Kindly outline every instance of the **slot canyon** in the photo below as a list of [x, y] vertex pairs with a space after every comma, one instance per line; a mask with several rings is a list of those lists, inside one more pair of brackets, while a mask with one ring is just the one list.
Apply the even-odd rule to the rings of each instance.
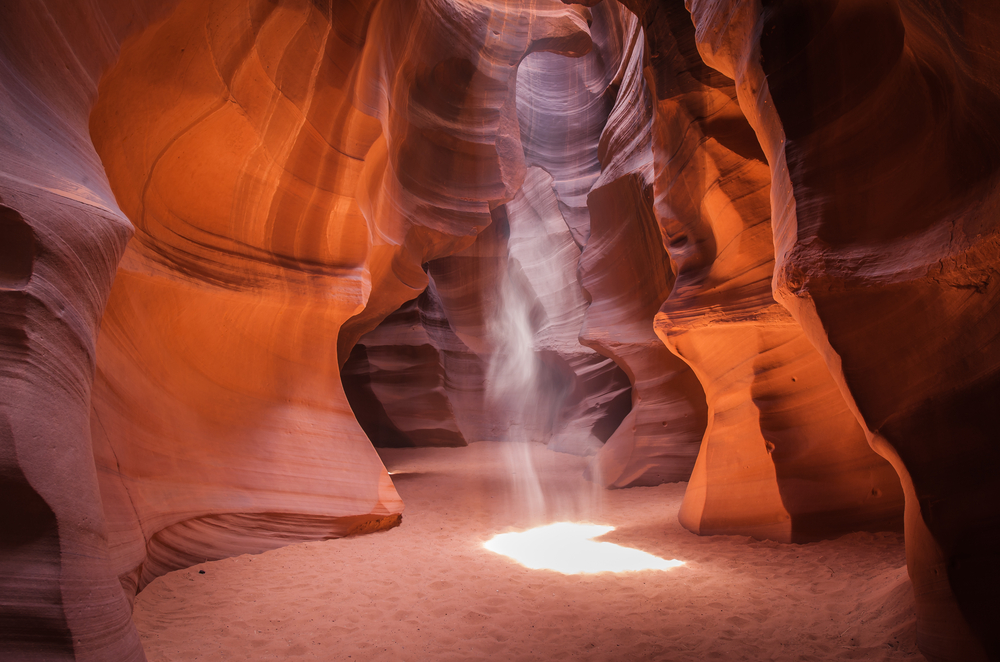
[[1000, 4], [992, 0], [2, 0], [0, 25], [0, 660], [110, 662], [185, 660], [857, 660], [1000, 661], [1000, 314]]

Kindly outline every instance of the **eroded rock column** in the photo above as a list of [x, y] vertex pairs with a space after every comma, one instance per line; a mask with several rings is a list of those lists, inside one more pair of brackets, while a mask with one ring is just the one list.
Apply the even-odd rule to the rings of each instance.
[[580, 341], [612, 359], [626, 371], [632, 384], [631, 410], [598, 453], [588, 469], [588, 477], [607, 487], [623, 487], [689, 480], [706, 426], [706, 408], [703, 390], [691, 369], [664, 346], [653, 330], [653, 318], [674, 285], [674, 271], [662, 242], [653, 209], [653, 168], [652, 141], [653, 99], [643, 73], [646, 62], [645, 35], [636, 16], [617, 4], [623, 26], [623, 55], [611, 83], [617, 98], [601, 134], [597, 152], [603, 169], [587, 197], [591, 233], [580, 259], [580, 277], [590, 301]]
[[696, 49], [690, 16], [679, 2], [653, 6], [633, 3], [644, 19], [652, 62], [649, 77], [657, 98], [653, 137], [656, 213], [666, 245], [677, 268], [677, 281], [656, 318], [656, 331], [665, 343], [693, 368], [707, 393], [709, 426], [679, 515], [684, 526], [699, 533], [739, 533], [785, 541], [807, 541], [861, 529], [878, 530], [892, 527], [901, 505], [901, 492], [892, 468], [869, 448], [864, 435], [817, 352], [794, 319], [770, 294], [774, 260], [770, 218], [769, 171], [754, 135], [740, 111], [733, 82], [703, 64]]
[[91, 446], [89, 416], [98, 329], [119, 259], [133, 230], [128, 218], [118, 207], [87, 131], [87, 117], [97, 93], [97, 80], [114, 59], [128, 32], [156, 19], [157, 9], [168, 11], [172, 3], [130, 3], [128, 7], [33, 1], [0, 4], [0, 350], [0, 585], [0, 658], [7, 660], [118, 660], [134, 662], [145, 660], [108, 546], [108, 534]]
[[490, 221], [490, 203], [517, 191], [524, 169], [517, 132], [513, 90], [516, 65], [529, 50], [553, 49], [572, 54], [590, 47], [585, 12], [553, 2], [496, 7], [458, 2], [327, 4], [301, 1], [200, 3], [183, 1], [167, 20], [129, 42], [103, 83], [90, 125], [118, 199], [138, 228], [126, 254], [102, 325], [93, 421], [95, 452], [111, 523], [112, 547], [127, 593], [166, 571], [200, 560], [268, 549], [293, 541], [341, 536], [395, 525], [403, 507], [383, 466], [349, 408], [338, 370], [357, 337], [427, 285], [422, 263], [468, 246]]
[[774, 291], [819, 351], [874, 449], [892, 462], [905, 488], [908, 565], [917, 601], [919, 646], [931, 660], [999, 659], [1000, 647], [996, 634], [998, 573], [1000, 488], [994, 477], [1000, 464], [993, 404], [1000, 393], [1000, 351], [994, 339], [998, 330], [997, 141], [1000, 103], [995, 88], [1000, 62], [988, 45], [1000, 26], [1000, 10], [991, 2], [836, 2], [771, 4], [691, 1], [698, 48], [707, 63], [736, 80], [740, 104], [763, 146], [771, 171], [775, 258]]

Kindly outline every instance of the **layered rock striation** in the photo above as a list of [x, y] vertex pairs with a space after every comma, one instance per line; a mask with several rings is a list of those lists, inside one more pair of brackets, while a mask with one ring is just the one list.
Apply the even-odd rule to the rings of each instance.
[[997, 398], [997, 263], [997, 84], [1000, 62], [988, 45], [1000, 26], [1000, 13], [993, 3], [839, 2], [768, 4], [700, 1], [690, 2], [699, 53], [708, 64], [735, 80], [739, 103], [756, 134], [769, 163], [775, 259], [773, 291], [819, 353], [872, 447], [893, 464], [905, 492], [908, 565], [916, 596], [918, 643], [931, 660], [998, 659], [1000, 647], [995, 631], [998, 545], [996, 424], [989, 404]]
[[468, 439], [483, 439], [474, 419], [461, 426], [457, 416], [484, 411], [483, 388], [484, 371], [482, 361], [465, 346], [454, 332], [444, 314], [434, 283], [430, 281], [427, 289], [416, 299], [404, 304], [358, 341], [341, 373], [347, 398], [360, 424], [373, 444], [379, 447], [466, 446]]
[[15, 659], [143, 660], [128, 603], [153, 577], [195, 562], [398, 524], [403, 506], [370, 440], [382, 445], [461, 445], [475, 439], [529, 439], [593, 457], [588, 475], [608, 488], [690, 479], [680, 518], [690, 530], [797, 542], [895, 526], [904, 497], [908, 564], [916, 593], [919, 645], [930, 660], [998, 660], [999, 452], [992, 406], [1000, 392], [997, 202], [1000, 61], [992, 47], [1000, 12], [991, 2], [650, 0], [345, 2], [240, 0], [154, 2], [15, 0], [0, 5], [0, 494], [9, 506], [0, 521], [0, 657]]
[[[651, 203], [641, 191], [653, 173], [648, 129], [651, 115], [642, 74], [644, 47], [637, 18], [615, 1], [595, 6], [591, 15], [592, 50], [578, 59], [550, 53], [532, 53], [518, 67], [517, 110], [528, 177], [512, 200], [494, 210], [494, 223], [470, 248], [427, 264], [434, 290], [455, 333], [480, 361], [461, 364], [462, 375], [447, 367], [442, 354], [432, 371], [445, 371], [445, 381], [471, 396], [460, 408], [436, 407], [439, 429], [458, 427], [462, 418], [480, 421], [479, 438], [544, 441], [557, 450], [597, 455], [589, 476], [603, 485], [620, 487], [688, 478], [705, 425], [703, 395], [691, 371], [666, 350], [653, 333], [651, 317], [671, 287], [672, 274], [655, 229]], [[372, 401], [368, 392], [356, 394], [391, 417], [406, 388], [403, 375], [349, 363], [344, 370], [372, 382], [392, 382], [394, 391]], [[360, 340], [387, 353], [392, 321]], [[378, 430], [385, 430], [385, 444], [423, 443], [419, 432], [403, 443], [386, 425], [373, 423], [369, 431], [379, 445]], [[410, 344], [400, 337], [394, 360], [400, 371], [409, 370]], [[485, 393], [474, 393], [466, 378], [470, 368], [485, 379]], [[600, 237], [592, 237], [591, 211], [597, 206]], [[408, 400], [396, 415], [403, 417], [410, 406]]]
[[654, 333], [652, 319], [674, 285], [674, 271], [660, 236], [653, 210], [652, 97], [644, 75], [647, 51], [642, 27], [636, 16], [624, 10], [622, 16], [625, 50], [612, 84], [618, 94], [599, 141], [598, 153], [602, 169], [587, 198], [591, 232], [580, 261], [581, 280], [590, 301], [580, 341], [614, 360], [627, 372], [632, 385], [631, 410], [588, 467], [589, 478], [607, 487], [625, 487], [688, 480], [707, 424], [704, 392], [690, 368], [668, 350]]
[[516, 124], [513, 73], [527, 52], [550, 49], [574, 55], [590, 47], [585, 12], [553, 2], [491, 7], [460, 2], [409, 2], [400, 13], [382, 3], [239, 2], [121, 5], [110, 0], [79, 5], [10, 2], [3, 7], [4, 100], [2, 201], [4, 332], [3, 487], [5, 496], [29, 505], [29, 516], [5, 521], [1, 651], [19, 658], [143, 659], [127, 610], [133, 593], [158, 574], [196, 561], [384, 527], [398, 522], [402, 507], [386, 471], [350, 411], [339, 379], [337, 338], [349, 341], [425, 287], [421, 262], [466, 247], [490, 220], [490, 201], [513, 197], [525, 172]]
[[88, 132], [88, 115], [97, 95], [97, 80], [116, 58], [121, 41], [171, 7], [171, 3], [135, 2], [125, 6], [14, 1], [0, 4], [0, 197], [0, 500], [4, 505], [0, 523], [0, 658], [24, 660], [144, 660], [140, 642], [130, 617], [130, 608], [109, 558], [108, 535], [91, 445], [89, 417], [98, 330], [119, 260], [132, 233], [132, 225], [117, 204]]

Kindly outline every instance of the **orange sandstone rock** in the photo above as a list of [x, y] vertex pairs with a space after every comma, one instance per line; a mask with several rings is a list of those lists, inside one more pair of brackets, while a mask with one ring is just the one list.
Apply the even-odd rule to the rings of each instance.
[[652, 194], [653, 161], [651, 147], [652, 99], [643, 74], [646, 50], [643, 32], [636, 15], [622, 11], [624, 52], [612, 83], [618, 94], [597, 147], [603, 170], [587, 196], [591, 233], [580, 260], [581, 281], [590, 300], [580, 341], [615, 360], [628, 374], [632, 385], [631, 410], [598, 453], [588, 470], [589, 477], [607, 487], [626, 487], [689, 479], [706, 426], [706, 409], [703, 390], [690, 368], [664, 346], [654, 333], [652, 319], [673, 286], [674, 274], [654, 217]]
[[666, 344], [692, 367], [704, 388], [708, 404], [708, 427], [680, 514], [682, 524], [698, 533], [739, 533], [785, 541], [807, 541], [857, 530], [878, 530], [894, 526], [902, 501], [899, 483], [890, 466], [872, 451], [820, 356], [790, 314], [770, 294], [774, 264], [769, 201], [769, 173], [758, 144], [737, 103], [732, 82], [699, 61], [690, 17], [679, 2], [644, 13], [648, 41], [654, 45], [650, 75], [657, 100], [653, 134], [655, 207], [665, 242], [677, 269], [677, 282], [656, 317], [656, 331]]
[[4, 520], [3, 590], [0, 650], [15, 656], [143, 659], [127, 610], [133, 592], [158, 574], [197, 560], [270, 548], [290, 541], [337, 536], [394, 524], [402, 507], [383, 466], [352, 415], [340, 384], [338, 364], [357, 336], [426, 285], [420, 263], [468, 245], [489, 220], [489, 203], [512, 197], [525, 171], [516, 124], [513, 73], [527, 52], [549, 49], [576, 55], [590, 48], [586, 12], [554, 1], [494, 6], [445, 0], [401, 4], [354, 3], [334, 9], [310, 2], [126, 3], [97, 0], [84, 4], [16, 2], [2, 6], [3, 118], [0, 122], [3, 333], [2, 467], [4, 495], [29, 505], [33, 518]]
[[918, 643], [929, 660], [998, 660], [997, 611], [1000, 487], [994, 476], [1000, 464], [994, 408], [1000, 382], [1000, 347], [993, 341], [999, 326], [997, 191], [1000, 100], [996, 90], [1000, 62], [991, 46], [1000, 25], [1000, 9], [992, 2], [846, 2], [784, 3], [763, 7], [752, 3], [698, 0], [689, 3], [697, 31], [697, 48], [707, 63], [735, 79], [741, 108], [758, 136], [770, 167], [775, 252], [774, 291], [819, 352], [871, 444], [897, 470], [905, 492], [908, 565], [916, 596]]

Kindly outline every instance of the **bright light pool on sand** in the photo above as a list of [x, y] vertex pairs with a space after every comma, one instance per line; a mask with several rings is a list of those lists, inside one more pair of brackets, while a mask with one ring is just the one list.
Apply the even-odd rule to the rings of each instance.
[[607, 542], [596, 542], [592, 539], [614, 530], [613, 526], [559, 522], [520, 532], [498, 534], [483, 545], [486, 549], [509, 557], [529, 568], [554, 570], [566, 574], [636, 571], [645, 570], [667, 570], [683, 565], [684, 561], [663, 559], [642, 551]]

